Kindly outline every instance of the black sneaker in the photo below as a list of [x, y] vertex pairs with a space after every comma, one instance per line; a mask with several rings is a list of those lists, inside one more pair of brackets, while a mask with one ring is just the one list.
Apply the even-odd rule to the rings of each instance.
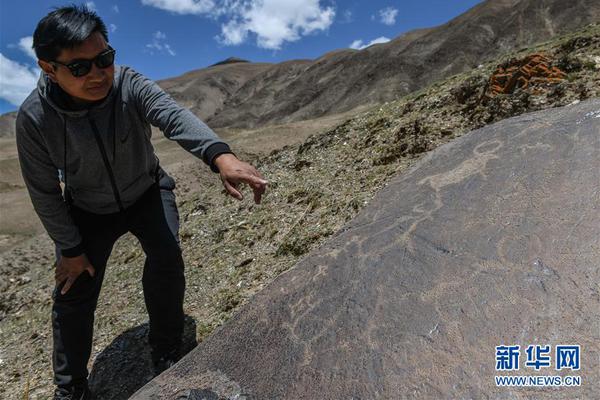
[[67, 388], [56, 388], [54, 396], [54, 400], [92, 400], [92, 395], [86, 383], [83, 385], [79, 385]]

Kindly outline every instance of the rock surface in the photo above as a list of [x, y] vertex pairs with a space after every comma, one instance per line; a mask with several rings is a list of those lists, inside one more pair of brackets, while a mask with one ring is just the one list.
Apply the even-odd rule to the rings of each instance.
[[[526, 114], [481, 128], [433, 151], [410, 171], [393, 179], [360, 214], [321, 248], [313, 252], [263, 290], [225, 324], [175, 366], [135, 393], [133, 399], [211, 398], [266, 399], [479, 398], [593, 398], [600, 390], [599, 283], [600, 279], [600, 98], [562, 108]], [[495, 371], [495, 347], [502, 345], [580, 344], [582, 349], [580, 371], [525, 368], [522, 354], [521, 369], [512, 375], [580, 375], [581, 387], [553, 389], [496, 388], [493, 376], [507, 374]]]

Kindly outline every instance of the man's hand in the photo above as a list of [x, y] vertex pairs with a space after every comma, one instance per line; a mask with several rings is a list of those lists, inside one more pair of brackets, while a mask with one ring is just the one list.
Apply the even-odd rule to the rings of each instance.
[[63, 295], [68, 291], [76, 279], [83, 271], [87, 271], [92, 278], [95, 274], [95, 270], [84, 253], [82, 255], [75, 257], [67, 257], [61, 256], [56, 268], [55, 275], [56, 284], [58, 285], [67, 280], [61, 291]]
[[261, 196], [265, 191], [268, 183], [256, 169], [251, 165], [238, 159], [232, 153], [224, 153], [216, 156], [213, 161], [215, 165], [219, 170], [221, 179], [225, 188], [229, 194], [239, 200], [243, 200], [243, 196], [239, 190], [239, 184], [243, 182], [247, 184], [253, 189], [254, 195], [254, 200], [256, 204], [260, 204]]

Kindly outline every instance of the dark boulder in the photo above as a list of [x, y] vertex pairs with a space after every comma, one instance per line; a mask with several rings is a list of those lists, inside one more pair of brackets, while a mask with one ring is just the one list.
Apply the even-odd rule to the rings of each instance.
[[[210, 398], [241, 399], [561, 398], [596, 398], [600, 390], [600, 293], [600, 99], [566, 107], [526, 114], [479, 129], [435, 150], [408, 172], [393, 179], [354, 220], [322, 247], [275, 280], [182, 361], [137, 392], [133, 399], [172, 399], [183, 390]], [[525, 366], [525, 347], [533, 345], [581, 345], [580, 371], [556, 370], [553, 350], [551, 367], [537, 370]], [[494, 382], [495, 375], [579, 375], [582, 386], [566, 388], [499, 388]], [[521, 345], [520, 371], [496, 372], [496, 345]]]

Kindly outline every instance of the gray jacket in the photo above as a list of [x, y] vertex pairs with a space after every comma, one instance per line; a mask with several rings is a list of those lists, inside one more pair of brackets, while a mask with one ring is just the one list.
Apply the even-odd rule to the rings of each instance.
[[229, 148], [211, 129], [188, 110], [180, 106], [155, 83], [128, 67], [116, 66], [113, 86], [107, 98], [86, 110], [70, 111], [61, 99], [65, 99], [65, 93], [42, 72], [37, 89], [33, 91], [20, 107], [16, 123], [16, 139], [22, 174], [36, 212], [50, 236], [63, 253], [81, 246], [81, 238], [78, 229], [72, 220], [60, 186], [61, 179], [65, 182], [73, 205], [93, 213], [106, 214], [120, 211], [134, 203], [165, 172], [160, 169], [152, 144], [150, 124], [160, 128], [166, 137], [179, 143], [182, 147], [202, 160], [217, 172], [212, 162], [216, 155], [229, 152]]

